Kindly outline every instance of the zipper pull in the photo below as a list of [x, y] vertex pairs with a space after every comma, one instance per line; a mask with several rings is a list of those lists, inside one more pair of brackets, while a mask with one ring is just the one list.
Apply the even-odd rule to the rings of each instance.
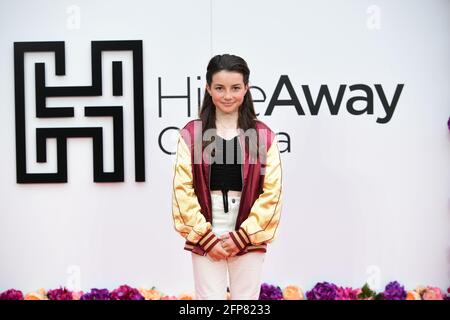
[[228, 205], [228, 190], [223, 189], [222, 192], [224, 208], [224, 212], [227, 213], [228, 213], [229, 210]]

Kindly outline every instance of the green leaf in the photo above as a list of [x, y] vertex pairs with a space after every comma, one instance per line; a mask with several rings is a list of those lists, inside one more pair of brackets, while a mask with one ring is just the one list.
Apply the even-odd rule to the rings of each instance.
[[372, 297], [375, 293], [375, 292], [371, 290], [367, 283], [363, 286], [362, 290], [362, 294], [363, 293], [365, 297]]
[[384, 300], [384, 298], [383, 293], [379, 293], [375, 295], [375, 300]]

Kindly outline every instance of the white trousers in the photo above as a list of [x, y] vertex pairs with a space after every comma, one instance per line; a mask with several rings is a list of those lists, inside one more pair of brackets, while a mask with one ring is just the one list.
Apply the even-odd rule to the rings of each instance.
[[240, 196], [228, 196], [228, 212], [224, 212], [223, 196], [216, 194], [211, 194], [212, 210], [212, 232], [218, 237], [229, 232], [234, 230], [239, 210], [240, 202]]
[[192, 257], [196, 297], [197, 300], [224, 300], [227, 296], [227, 287], [229, 282], [230, 295], [232, 300], [256, 300], [259, 298], [261, 282], [261, 275], [262, 267], [265, 257], [265, 253], [261, 252], [250, 252], [245, 254], [218, 261], [214, 261], [207, 256], [202, 256], [192, 253]]
[[[196, 298], [200, 300], [222, 300], [227, 298], [227, 286], [230, 290], [231, 299], [236, 300], [258, 300], [260, 292], [260, 283], [262, 267], [266, 253], [260, 252], [251, 252], [240, 256], [233, 257], [219, 261], [214, 261], [208, 256], [201, 256], [196, 254], [192, 254], [192, 259], [196, 294]], [[223, 199], [221, 195], [211, 194], [213, 215], [212, 230], [219, 238], [222, 235], [234, 230], [237, 216], [239, 209], [240, 197], [228, 197], [229, 212], [224, 213]]]

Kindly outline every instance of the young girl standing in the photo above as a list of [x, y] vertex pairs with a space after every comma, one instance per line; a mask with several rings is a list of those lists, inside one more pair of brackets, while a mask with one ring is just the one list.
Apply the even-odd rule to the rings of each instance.
[[180, 132], [173, 181], [173, 219], [175, 230], [186, 239], [185, 249], [192, 252], [192, 258], [196, 295], [196, 299], [225, 299], [229, 286], [231, 299], [238, 300], [259, 299], [261, 272], [267, 245], [274, 240], [280, 218], [282, 198], [282, 177], [280, 156], [275, 135], [268, 126], [256, 118], [252, 99], [249, 89], [249, 69], [246, 62], [238, 56], [225, 54], [213, 57], [208, 64], [206, 76], [207, 83], [199, 119], [188, 122]]

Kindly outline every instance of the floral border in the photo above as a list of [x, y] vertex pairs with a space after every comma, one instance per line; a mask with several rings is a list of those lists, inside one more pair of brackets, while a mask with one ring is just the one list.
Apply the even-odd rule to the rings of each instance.
[[[450, 300], [450, 286], [445, 294], [439, 287], [427, 286], [420, 286], [413, 290], [406, 290], [401, 284], [396, 281], [392, 281], [386, 285], [384, 291], [378, 293], [374, 291], [366, 284], [361, 288], [342, 287], [332, 283], [326, 282], [319, 282], [310, 290], [305, 295], [300, 287], [295, 285], [290, 285], [283, 288], [279, 286], [266, 283], [261, 284], [260, 300]], [[94, 288], [87, 292], [78, 291], [71, 291], [64, 287], [48, 290], [42, 289], [24, 294], [21, 290], [9, 289], [0, 293], [0, 300], [194, 300], [196, 295], [189, 293], [183, 293], [176, 296], [172, 295], [167, 295], [154, 287], [149, 289], [143, 288], [134, 288], [127, 285], [123, 285], [111, 291], [107, 289], [100, 289]], [[226, 298], [231, 299], [229, 291]]]

